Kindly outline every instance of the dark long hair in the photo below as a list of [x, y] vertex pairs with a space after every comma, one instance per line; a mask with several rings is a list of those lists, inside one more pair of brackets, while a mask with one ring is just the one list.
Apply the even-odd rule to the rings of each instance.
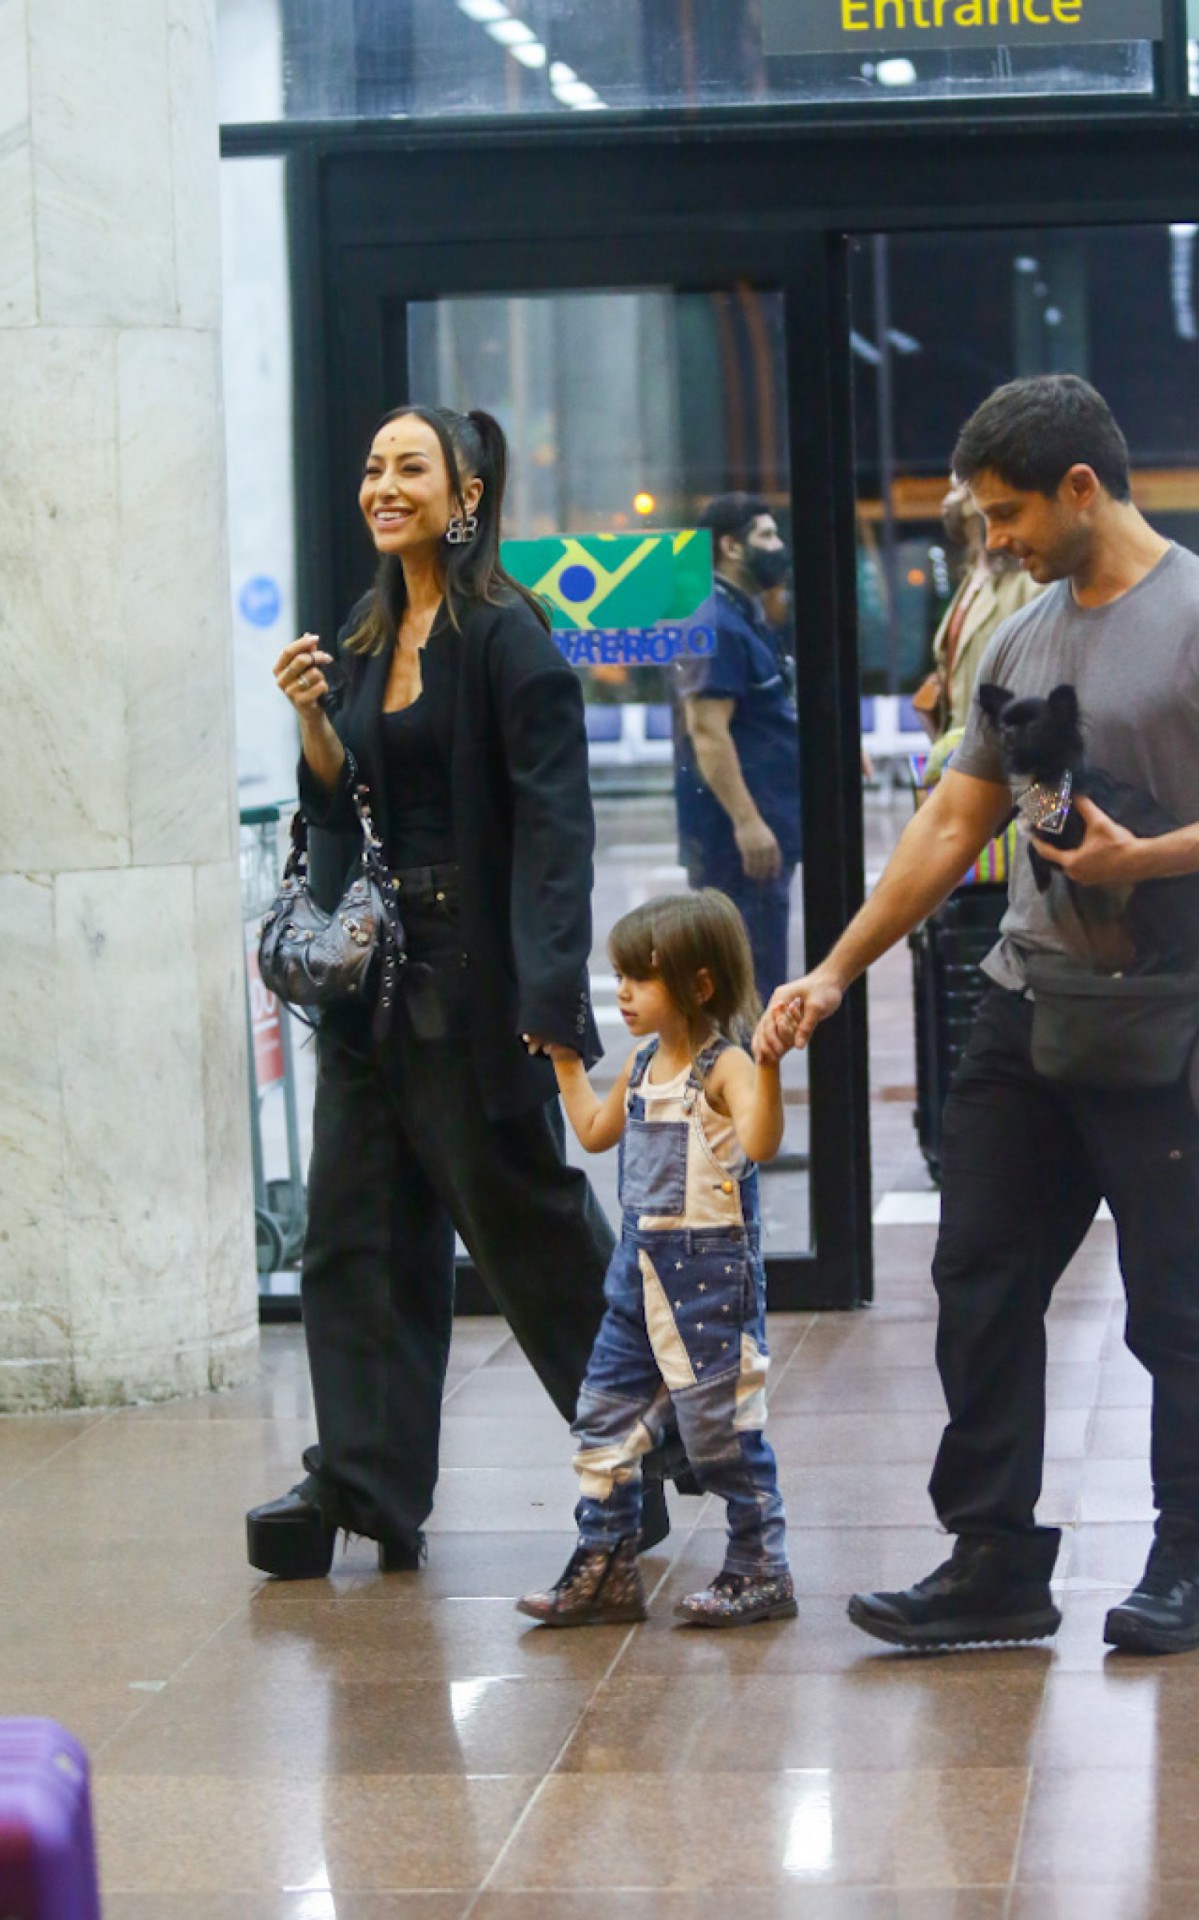
[[[464, 414], [450, 409], [411, 404], [392, 409], [376, 423], [371, 440], [392, 420], [412, 416], [425, 422], [436, 434], [445, 460], [451, 503], [464, 518], [463, 481], [478, 477], [484, 487], [476, 511], [478, 527], [473, 539], [460, 545], [444, 544], [441, 561], [446, 609], [451, 622], [458, 630], [463, 609], [473, 603], [500, 605], [519, 598], [528, 604], [548, 630], [550, 623], [546, 610], [528, 590], [508, 574], [500, 561], [500, 536], [507, 469], [507, 442], [502, 428], [492, 415], [477, 409]], [[396, 637], [407, 599], [401, 559], [395, 555], [381, 556], [371, 595], [362, 619], [344, 644], [352, 651], [373, 655]]]

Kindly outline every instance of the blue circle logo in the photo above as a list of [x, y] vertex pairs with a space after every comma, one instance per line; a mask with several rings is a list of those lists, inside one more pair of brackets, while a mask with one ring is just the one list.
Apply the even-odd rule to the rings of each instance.
[[281, 595], [277, 582], [269, 576], [254, 576], [245, 582], [238, 597], [238, 608], [242, 616], [249, 624], [261, 628], [271, 627], [278, 618], [281, 610]]
[[558, 590], [565, 599], [577, 604], [591, 599], [596, 590], [597, 582], [595, 574], [586, 565], [574, 564], [563, 570], [558, 579]]

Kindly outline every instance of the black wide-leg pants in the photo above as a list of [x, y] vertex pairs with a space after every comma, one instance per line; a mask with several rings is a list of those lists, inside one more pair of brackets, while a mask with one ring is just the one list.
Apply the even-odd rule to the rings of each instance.
[[[453, 1324], [455, 1227], [488, 1290], [560, 1411], [569, 1421], [603, 1312], [603, 1281], [613, 1242], [612, 1232], [584, 1173], [565, 1164], [559, 1102], [496, 1121], [487, 1118], [450, 978], [439, 964], [440, 985], [449, 1005], [449, 1033], [441, 1040], [418, 1039], [402, 1002], [390, 1036], [379, 1045], [325, 1028], [320, 1037], [308, 1222], [301, 1281], [303, 1313], [317, 1419], [318, 1446], [305, 1453], [309, 1489], [333, 1522], [374, 1537], [411, 1537], [431, 1511], [437, 1477], [441, 1401]], [[453, 941], [434, 960], [460, 965]], [[429, 927], [413, 919], [409, 934], [427, 935]]]
[[1055, 1285], [1106, 1196], [1116, 1222], [1127, 1303], [1126, 1343], [1153, 1376], [1151, 1466], [1155, 1502], [1164, 1520], [1199, 1526], [1199, 1122], [1186, 1084], [1135, 1092], [1068, 1088], [1037, 1075], [1031, 1064], [1032, 1004], [1021, 995], [992, 987], [986, 995], [945, 1108], [942, 1156], [942, 1218], [933, 1272], [939, 1303], [937, 1359], [950, 1415], [929, 1486], [940, 1521], [955, 1534], [1032, 1530], [1042, 1482], [1045, 1417], [1046, 1313]]

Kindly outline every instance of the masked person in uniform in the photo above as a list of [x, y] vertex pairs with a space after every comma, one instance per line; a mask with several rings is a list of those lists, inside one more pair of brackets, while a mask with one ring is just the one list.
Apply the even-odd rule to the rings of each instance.
[[795, 868], [801, 857], [798, 726], [793, 660], [763, 613], [762, 596], [784, 582], [790, 558], [769, 505], [760, 497], [738, 492], [714, 497], [698, 518], [711, 533], [715, 574], [716, 644], [712, 652], [678, 668], [679, 723], [676, 729], [676, 795], [681, 859], [693, 888], [714, 887], [728, 895], [738, 907], [749, 931], [757, 990], [764, 1004], [787, 974], [790, 895]]

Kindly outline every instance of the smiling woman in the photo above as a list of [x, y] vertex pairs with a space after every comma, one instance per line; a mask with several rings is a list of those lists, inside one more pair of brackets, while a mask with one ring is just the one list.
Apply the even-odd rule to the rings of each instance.
[[417, 1567], [437, 1476], [439, 1413], [451, 1332], [455, 1228], [554, 1401], [569, 1418], [599, 1321], [611, 1232], [583, 1173], [567, 1165], [547, 1046], [571, 1047], [590, 1065], [600, 1054], [587, 977], [594, 832], [580, 684], [551, 641], [545, 615], [499, 563], [499, 541], [507, 462], [503, 432], [490, 414], [405, 406], [380, 421], [365, 461], [358, 502], [379, 562], [373, 588], [354, 609], [333, 650], [308, 634], [282, 651], [274, 675], [301, 720], [300, 798], [311, 830], [312, 890], [330, 910], [340, 898], [357, 845], [351, 782], [366, 782], [407, 941], [395, 1007], [383, 985], [373, 1008], [353, 1002], [330, 1008], [322, 1024], [301, 1295], [320, 1442], [305, 1455], [306, 1478], [287, 1496], [249, 1514], [250, 1562], [282, 1578], [326, 1574], [339, 1527], [379, 1540], [383, 1568]]

